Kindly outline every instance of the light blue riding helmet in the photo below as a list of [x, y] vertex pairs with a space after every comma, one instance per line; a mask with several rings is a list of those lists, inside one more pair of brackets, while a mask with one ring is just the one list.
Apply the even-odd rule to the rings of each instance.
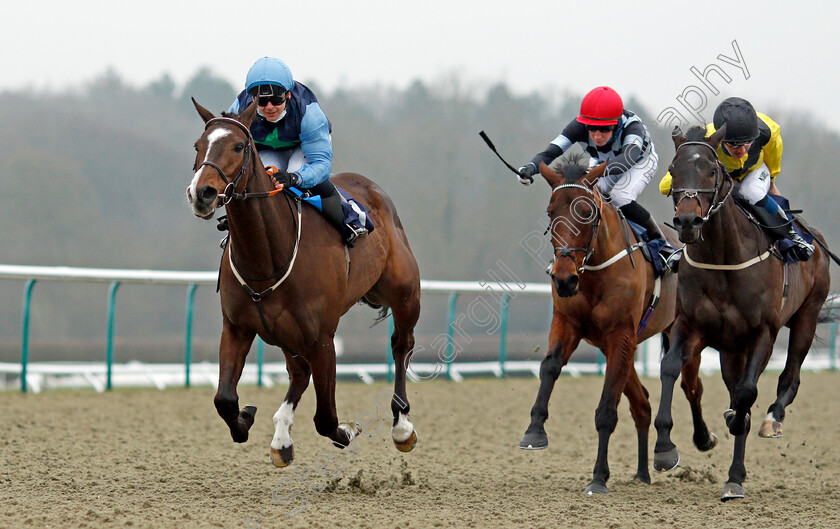
[[270, 85], [279, 86], [287, 91], [292, 89], [294, 84], [292, 74], [288, 66], [281, 60], [271, 57], [264, 57], [257, 60], [247, 73], [246, 80], [246, 90], [250, 93], [252, 89], [262, 85]]

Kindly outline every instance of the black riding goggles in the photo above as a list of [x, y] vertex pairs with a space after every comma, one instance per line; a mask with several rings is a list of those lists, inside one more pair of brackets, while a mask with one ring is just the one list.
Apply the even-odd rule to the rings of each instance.
[[589, 132], [600, 132], [605, 133], [610, 132], [614, 130], [614, 125], [585, 125], [586, 130]]
[[257, 96], [257, 105], [260, 107], [266, 107], [270, 102], [273, 106], [278, 107], [282, 105], [286, 102], [286, 94], [281, 95], [263, 96]]
[[725, 139], [723, 143], [732, 148], [738, 148], [743, 146], [747, 146], [753, 143], [754, 141], [755, 140], [742, 141], [744, 140], [736, 141], [727, 141]]

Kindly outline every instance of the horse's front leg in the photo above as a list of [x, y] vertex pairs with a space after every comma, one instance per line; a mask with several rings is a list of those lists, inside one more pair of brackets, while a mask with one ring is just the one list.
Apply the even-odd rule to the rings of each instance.
[[233, 440], [238, 443], [244, 443], [248, 438], [248, 432], [254, 421], [254, 417], [257, 410], [256, 406], [246, 405], [244, 409], [239, 409], [237, 385], [242, 373], [247, 355], [255, 336], [255, 331], [243, 329], [232, 324], [228, 318], [224, 316], [219, 355], [219, 385], [214, 399], [214, 403], [218, 413], [228, 425]]
[[544, 425], [548, 417], [548, 405], [555, 383], [561, 372], [562, 368], [567, 362], [581, 339], [578, 331], [570, 326], [565, 318], [555, 312], [553, 317], [549, 334], [549, 347], [540, 367], [540, 384], [535, 402], [530, 412], [531, 420], [528, 428], [519, 444], [520, 449], [532, 450], [543, 449], [549, 445]]
[[270, 460], [276, 467], [284, 467], [290, 464], [294, 457], [294, 447], [290, 432], [293, 423], [294, 413], [302, 395], [308, 386], [311, 374], [309, 366], [303, 358], [284, 351], [286, 359], [286, 368], [290, 378], [290, 385], [283, 402], [273, 417], [273, 421], [275, 428], [275, 433], [270, 446]]
[[688, 360], [683, 366], [681, 371], [682, 377], [681, 382], [681, 386], [688, 401], [690, 406], [694, 428], [693, 441], [698, 450], [702, 451], [706, 451], [710, 450], [716, 446], [718, 442], [718, 438], [714, 433], [710, 432], [706, 423], [703, 417], [701, 401], [703, 393], [703, 386], [699, 376], [699, 370], [701, 357], [699, 353]]
[[358, 424], [343, 423], [339, 424], [336, 411], [335, 395], [336, 375], [336, 361], [334, 344], [332, 336], [327, 336], [319, 339], [314, 348], [306, 356], [310, 366], [316, 395], [316, 412], [314, 418], [316, 430], [319, 434], [332, 440], [334, 445], [340, 448], [346, 448], [361, 431]]
[[662, 359], [660, 368], [661, 394], [660, 402], [654, 425], [657, 431], [657, 438], [654, 450], [654, 469], [658, 471], [666, 471], [675, 468], [679, 462], [679, 455], [675, 444], [671, 441], [670, 434], [673, 427], [673, 420], [671, 411], [674, 387], [684, 364], [700, 354], [705, 345], [698, 333], [694, 332], [684, 318], [678, 315], [673, 325], [669, 339], [671, 346]]

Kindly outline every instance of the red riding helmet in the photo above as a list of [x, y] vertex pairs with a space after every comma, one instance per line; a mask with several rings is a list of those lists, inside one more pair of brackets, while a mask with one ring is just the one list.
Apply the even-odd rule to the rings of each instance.
[[577, 118], [577, 121], [586, 125], [616, 125], [623, 112], [623, 101], [617, 92], [610, 87], [600, 86], [590, 91], [583, 99], [581, 103], [580, 114]]

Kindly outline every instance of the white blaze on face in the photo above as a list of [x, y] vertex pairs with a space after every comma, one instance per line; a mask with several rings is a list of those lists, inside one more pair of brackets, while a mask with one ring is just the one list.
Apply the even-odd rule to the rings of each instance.
[[190, 196], [194, 199], [197, 197], [197, 184], [202, 167], [202, 163], [207, 160], [207, 156], [212, 150], [214, 143], [220, 141], [228, 135], [232, 134], [229, 130], [218, 128], [210, 133], [208, 136], [208, 145], [206, 150], [205, 159], [201, 162], [198, 163], [196, 171], [189, 187]]
[[290, 436], [290, 429], [293, 423], [294, 410], [291, 402], [285, 401], [280, 407], [273, 417], [273, 421], [275, 426], [275, 434], [270, 445], [273, 448], [279, 450], [291, 446], [293, 442]]
[[397, 424], [392, 429], [392, 437], [395, 442], [402, 443], [408, 440], [408, 439], [414, 431], [414, 428], [407, 415], [401, 412], [399, 412]]

